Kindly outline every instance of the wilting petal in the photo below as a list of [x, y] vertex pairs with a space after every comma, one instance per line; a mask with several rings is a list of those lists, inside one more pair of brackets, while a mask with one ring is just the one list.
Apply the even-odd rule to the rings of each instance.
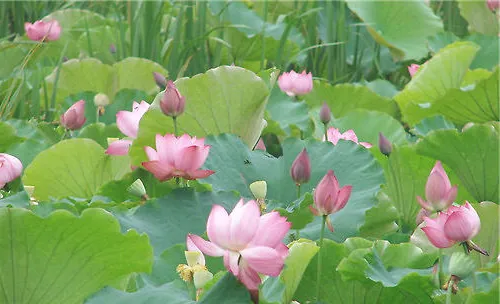
[[244, 205], [239, 204], [238, 208], [234, 208], [229, 216], [230, 222], [230, 238], [231, 248], [234, 250], [239, 250], [245, 248], [247, 245], [254, 237], [259, 225], [260, 213], [260, 209], [258, 205], [255, 201], [251, 200]]
[[221, 248], [212, 242], [209, 242], [198, 236], [199, 235], [188, 234], [188, 236], [197, 248], [202, 252], [210, 256], [223, 256], [225, 253], [225, 249]]
[[132, 145], [132, 141], [130, 140], [118, 140], [109, 144], [107, 149], [105, 153], [111, 155], [128, 155], [129, 150], [131, 145]]
[[230, 226], [230, 219], [228, 214], [226, 210], [222, 206], [218, 205], [213, 205], [212, 209], [208, 218], [207, 225], [207, 233], [208, 237], [212, 242], [225, 249], [228, 249], [230, 244], [230, 236], [229, 232]]
[[269, 247], [257, 246], [259, 247], [251, 247], [240, 251], [241, 256], [248, 264], [252, 268], [256, 271], [260, 273], [272, 276], [278, 276], [283, 268], [284, 260], [277, 250]]

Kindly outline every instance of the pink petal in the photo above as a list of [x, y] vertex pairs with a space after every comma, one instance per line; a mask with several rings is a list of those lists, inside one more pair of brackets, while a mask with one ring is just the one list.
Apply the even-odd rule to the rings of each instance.
[[149, 104], [142, 100], [141, 104], [134, 102], [132, 111], [120, 111], [116, 114], [117, 120], [116, 119], [117, 125], [120, 131], [127, 136], [132, 138], [136, 138], [137, 136], [140, 121], [142, 117], [149, 108]]
[[188, 236], [197, 248], [202, 252], [210, 256], [216, 256], [214, 257], [222, 256], [225, 254], [225, 250], [221, 248], [212, 242], [209, 242], [198, 236], [199, 235], [188, 234]]
[[283, 258], [278, 251], [274, 249], [269, 247], [258, 246], [256, 247], [251, 247], [240, 251], [241, 256], [242, 256], [251, 268], [260, 273], [272, 276], [278, 276], [283, 268], [284, 262]]
[[132, 145], [132, 141], [130, 140], [117, 140], [108, 145], [108, 147], [105, 152], [106, 154], [113, 155], [128, 155], [129, 150], [131, 145]]
[[430, 227], [423, 227], [422, 229], [431, 243], [436, 247], [439, 248], [448, 248], [454, 245], [456, 243], [455, 242], [447, 238], [442, 230]]
[[342, 187], [338, 193], [338, 195], [334, 208], [331, 213], [334, 213], [344, 208], [348, 201], [350, 197], [352, 190], [352, 186], [349, 185], [347, 186]]
[[334, 228], [331, 222], [331, 220], [329, 216], [326, 219], [327, 228], [333, 233], [334, 232]]
[[251, 242], [257, 230], [259, 225], [260, 213], [260, 209], [258, 205], [255, 201], [251, 200], [245, 204], [241, 205], [242, 199], [239, 203], [233, 210], [229, 216], [230, 222], [230, 227], [229, 231], [230, 235], [231, 248], [234, 250], [239, 250], [245, 248], [247, 244]]
[[[198, 258], [198, 264], [203, 265], [205, 265], [205, 259], [203, 254], [193, 241], [192, 239], [193, 235], [189, 234], [188, 234], [186, 238], [186, 246], [189, 252], [190, 251], [194, 251], [199, 252], [201, 253]], [[204, 241], [206, 240], [201, 239]], [[207, 243], [209, 243], [208, 241]]]
[[0, 189], [4, 187], [6, 183], [8, 183], [14, 180], [20, 176], [23, 170], [23, 166], [20, 160], [16, 157], [9, 154], [4, 153], [0, 153]]
[[359, 142], [360, 145], [368, 149], [372, 147], [373, 145], [371, 143], [365, 142]]
[[285, 244], [284, 244], [280, 242], [274, 249], [277, 250], [277, 251], [284, 260], [288, 255], [289, 249]]
[[167, 164], [163, 163], [159, 161], [149, 161], [147, 162], [142, 162], [142, 166], [148, 171], [152, 173], [157, 179], [161, 181], [165, 181], [172, 178], [173, 176], [173, 172], [171, 167]]
[[225, 249], [230, 249], [230, 235], [229, 237], [230, 220], [229, 216], [226, 210], [222, 206], [218, 205], [213, 205], [213, 206], [207, 221], [207, 232], [209, 240], [217, 245]]
[[251, 244], [253, 246], [265, 246], [274, 248], [280, 244], [287, 233], [291, 227], [291, 223], [286, 221], [286, 218], [281, 216], [278, 212], [274, 211], [261, 216], [260, 219], [259, 225]]
[[468, 202], [467, 202], [465, 206], [461, 206], [459, 211], [456, 211], [451, 214], [444, 225], [444, 232], [449, 239], [459, 242], [464, 242], [470, 240], [477, 235], [481, 227], [480, 219], [476, 212]]
[[310, 205], [308, 206], [310, 210], [313, 214], [313, 215], [318, 216], [322, 215], [314, 206]]
[[352, 142], [358, 143], [358, 139], [355, 133], [355, 132], [351, 129], [343, 133], [341, 136], [342, 139], [347, 140], [354, 141]]
[[227, 250], [224, 255], [224, 264], [225, 266], [233, 275], [238, 276], [239, 272], [239, 268], [238, 263], [240, 256], [241, 255], [237, 252], [229, 250]]
[[432, 209], [433, 211], [433, 206], [429, 203], [428, 202], [423, 200], [420, 196], [417, 196], [417, 200], [419, 204], [420, 204], [423, 209], [431, 211]]
[[211, 170], [195, 170], [197, 171], [186, 172], [186, 174], [182, 177], [189, 180], [200, 179], [205, 178], [215, 173], [215, 171]]
[[147, 156], [150, 161], [158, 161], [159, 159], [159, 157], [156, 151], [152, 147], [146, 146], [145, 145], [144, 149]]
[[181, 149], [175, 157], [175, 168], [181, 171], [186, 172], [194, 171], [200, 168], [203, 164], [208, 156], [209, 152], [209, 147], [191, 146]]
[[327, 131], [327, 140], [331, 142], [335, 145], [338, 143], [339, 139], [341, 139], [341, 134], [338, 129], [334, 128], [335, 127], [330, 127]]
[[182, 148], [178, 143], [178, 139], [174, 135], [170, 134], [166, 134], [165, 136], [161, 136], [160, 134], [156, 134], [156, 148], [159, 158], [163, 161], [169, 164], [173, 167], [175, 167], [175, 162]]
[[243, 260], [240, 263], [240, 269], [239, 273], [238, 278], [246, 287], [249, 290], [258, 290], [259, 284], [260, 286], [261, 281], [260, 277], [257, 272], [253, 269]]

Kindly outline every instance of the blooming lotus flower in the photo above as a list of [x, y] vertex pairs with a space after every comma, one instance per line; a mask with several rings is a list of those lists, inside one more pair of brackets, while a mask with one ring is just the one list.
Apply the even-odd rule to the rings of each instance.
[[185, 104], [185, 97], [183, 97], [177, 89], [174, 83], [170, 80], [166, 83], [166, 88], [162, 97], [160, 101], [160, 107], [163, 113], [168, 116], [175, 117], [179, 116], [184, 112]]
[[146, 170], [150, 171], [155, 177], [161, 181], [165, 181], [175, 177], [181, 177], [190, 180], [201, 178], [205, 178], [216, 172], [209, 170], [199, 170], [208, 156], [209, 152], [210, 146], [204, 145], [204, 139], [191, 138], [189, 135], [185, 134], [180, 137], [176, 137], [170, 134], [163, 136], [156, 134], [156, 150], [148, 146], [144, 148], [149, 160], [148, 162], [143, 162], [142, 164]]
[[424, 217], [424, 219], [426, 226], [422, 228], [426, 235], [433, 245], [439, 248], [449, 248], [457, 242], [468, 242], [475, 236], [476, 236], [480, 229], [480, 219], [477, 213], [471, 205], [467, 201], [466, 204], [462, 206], [450, 206], [446, 212], [439, 212], [437, 218]]
[[442, 166], [440, 161], [437, 161], [430, 174], [427, 181], [425, 190], [426, 196], [427, 201], [425, 201], [419, 196], [417, 196], [417, 200], [422, 207], [430, 211], [440, 211], [445, 209], [451, 205], [455, 199], [457, 195], [457, 186], [452, 187], [449, 179], [447, 175]]
[[488, 8], [492, 11], [495, 11], [499, 9], [500, 7], [500, 1], [498, 0], [487, 0], [487, 4]]
[[416, 64], [412, 64], [408, 67], [408, 71], [411, 77], [413, 77], [419, 69], [420, 67], [420, 65]]
[[[327, 173], [319, 183], [313, 193], [314, 199], [314, 206], [309, 206], [312, 213], [317, 216], [322, 215], [327, 215], [335, 213], [344, 208], [350, 197], [352, 189], [352, 186], [348, 185], [341, 188], [335, 175], [332, 169], [327, 172]], [[333, 227], [328, 217], [327, 222], [329, 230], [333, 232]]]
[[20, 176], [23, 170], [23, 166], [20, 160], [14, 156], [4, 153], [0, 153], [0, 189], [4, 187], [8, 183], [14, 180]]
[[41, 41], [45, 40], [50, 41], [54, 41], [59, 39], [61, 32], [61, 28], [57, 20], [53, 20], [47, 22], [39, 20], [32, 24], [33, 23], [26, 22], [24, 27], [27, 35], [30, 40], [37, 41]]
[[311, 165], [309, 157], [306, 149], [304, 148], [298, 155], [292, 164], [290, 170], [290, 174], [293, 180], [297, 186], [308, 182], [310, 178], [311, 172]]
[[81, 128], [84, 124], [86, 120], [85, 113], [85, 100], [80, 100], [72, 105], [64, 114], [60, 116], [60, 121], [61, 125], [67, 129], [72, 130], [77, 130]]
[[300, 75], [293, 70], [288, 73], [283, 73], [278, 79], [278, 84], [281, 90], [289, 96], [304, 95], [308, 93], [312, 90], [313, 86], [312, 75], [311, 73], [306, 74], [306, 71], [303, 71]]
[[[140, 104], [134, 101], [132, 111], [119, 111], [116, 115], [116, 120], [118, 129], [125, 135], [134, 140], [137, 136], [140, 121], [145, 113], [147, 112], [150, 106], [147, 102], [143, 101]], [[123, 140], [114, 141], [107, 146], [106, 154], [113, 155], [127, 155], [130, 147], [132, 143], [132, 140], [123, 139]]]
[[[352, 141], [366, 148], [371, 148], [372, 146], [370, 143], [366, 142], [358, 142], [358, 139], [354, 131], [351, 129], [343, 133], [340, 133], [339, 129], [332, 127], [330, 127], [327, 131], [327, 140], [336, 145], [340, 139]], [[325, 140], [325, 138], [322, 139]]]
[[210, 241], [206, 241], [197, 235], [190, 235], [191, 241], [204, 253], [211, 256], [223, 256], [225, 267], [234, 275], [251, 291], [257, 290], [261, 281], [259, 273], [271, 276], [278, 276], [283, 268], [285, 259], [288, 254], [288, 248], [281, 241], [291, 227], [291, 223], [287, 222], [285, 217], [280, 216], [278, 212], [274, 211], [261, 216], [258, 204], [252, 199], [245, 204], [241, 198], [230, 214], [221, 206], [214, 205], [207, 221], [207, 233]]

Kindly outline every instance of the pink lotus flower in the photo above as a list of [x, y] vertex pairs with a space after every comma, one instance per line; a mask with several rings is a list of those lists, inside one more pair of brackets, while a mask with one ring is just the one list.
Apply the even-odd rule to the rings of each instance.
[[50, 41], [54, 41], [59, 39], [61, 32], [61, 28], [57, 20], [53, 20], [47, 22], [39, 20], [32, 24], [28, 22], [25, 23], [25, 30], [27, 35], [30, 40], [37, 41], [41, 41], [45, 40]]
[[488, 8], [492, 11], [495, 11], [499, 9], [500, 7], [500, 1], [498, 0], [487, 0], [487, 4]]
[[413, 77], [419, 69], [420, 67], [420, 65], [416, 64], [412, 64], [408, 67], [408, 71], [411, 77]]
[[427, 210], [432, 211], [440, 211], [445, 209], [451, 206], [457, 195], [457, 187], [456, 185], [452, 187], [449, 179], [447, 175], [442, 166], [440, 161], [437, 161], [430, 174], [427, 181], [425, 190], [426, 196], [427, 201], [425, 201], [419, 196], [417, 196], [417, 200], [422, 207]]
[[312, 75], [311, 73], [306, 74], [306, 71], [303, 71], [300, 75], [293, 70], [288, 73], [283, 73], [278, 79], [278, 84], [281, 90], [289, 96], [304, 95], [308, 93], [312, 90], [313, 86]]
[[462, 206], [450, 206], [446, 212], [439, 212], [437, 218], [424, 217], [424, 219], [426, 226], [422, 228], [431, 243], [438, 248], [449, 248], [457, 242], [468, 242], [475, 236], [476, 236], [480, 229], [480, 220], [478, 214], [470, 204], [467, 201], [466, 204]]
[[75, 130], [79, 129], [84, 125], [86, 121], [85, 112], [85, 100], [80, 100], [72, 105], [64, 114], [60, 116], [60, 121], [61, 125], [67, 129], [71, 130]]
[[254, 150], [259, 150], [266, 151], [266, 147], [262, 138], [261, 137], [254, 148]]
[[261, 281], [259, 273], [271, 276], [278, 276], [283, 268], [285, 259], [288, 254], [288, 249], [281, 241], [291, 227], [291, 223], [287, 222], [285, 217], [280, 216], [278, 212], [274, 211], [261, 216], [259, 206], [255, 201], [251, 200], [245, 204], [241, 198], [230, 214], [221, 206], [214, 205], [207, 221], [207, 233], [210, 241], [206, 241], [197, 235], [190, 235], [191, 239], [202, 252], [211, 256], [223, 256], [225, 267], [234, 275], [251, 291], [257, 290]]
[[148, 162], [143, 162], [142, 164], [146, 170], [150, 171], [155, 177], [161, 181], [169, 180], [174, 177], [181, 177], [190, 180], [201, 178], [205, 178], [216, 172], [209, 170], [199, 170], [208, 156], [209, 152], [210, 146], [204, 145], [204, 138], [196, 139], [196, 137], [191, 138], [189, 135], [185, 134], [178, 138], [170, 134], [163, 136], [156, 134], [156, 150], [148, 146], [144, 148], [149, 160]]
[[[319, 183], [314, 191], [314, 203], [315, 207], [309, 206], [312, 213], [317, 216], [333, 214], [344, 208], [350, 197], [352, 190], [352, 186], [348, 185], [341, 188], [335, 175], [332, 169], [327, 172], [327, 173]], [[328, 217], [327, 222], [329, 230], [333, 232], [333, 227]]]
[[[330, 127], [327, 131], [327, 140], [336, 145], [340, 139], [352, 141], [366, 148], [371, 148], [373, 145], [367, 142], [358, 142], [358, 139], [354, 131], [351, 129], [343, 133], [340, 133], [339, 129], [332, 127]], [[322, 140], [325, 140], [324, 136]]]
[[297, 186], [308, 182], [310, 178], [311, 172], [311, 165], [309, 157], [306, 149], [304, 148], [298, 155], [292, 164], [290, 170], [290, 174], [293, 180]]
[[[120, 111], [116, 114], [116, 118], [117, 126], [122, 133], [132, 139], [135, 139], [137, 136], [140, 121], [143, 116], [148, 110], [150, 106], [147, 102], [143, 101], [140, 104], [134, 101], [132, 111]], [[123, 139], [121, 140], [115, 141], [109, 144], [105, 154], [114, 155], [127, 155], [130, 147], [132, 143], [132, 140]]]
[[0, 190], [8, 183], [14, 180], [20, 176], [23, 170], [23, 166], [20, 160], [14, 156], [4, 153], [0, 153]]
[[184, 112], [185, 104], [185, 97], [183, 97], [177, 89], [174, 83], [170, 80], [166, 83], [166, 88], [161, 99], [160, 103], [160, 107], [163, 113], [168, 116], [175, 117], [179, 116]]

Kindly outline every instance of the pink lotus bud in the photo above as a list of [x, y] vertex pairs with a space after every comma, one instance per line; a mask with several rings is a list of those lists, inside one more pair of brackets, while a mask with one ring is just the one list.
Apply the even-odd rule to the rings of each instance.
[[479, 233], [481, 226], [480, 219], [477, 213], [473, 207], [466, 201], [465, 205], [457, 207], [452, 205], [448, 210], [449, 216], [444, 226], [444, 231], [447, 237], [452, 240], [458, 242], [464, 242], [469, 241]]
[[60, 121], [61, 125], [67, 129], [72, 130], [76, 130], [81, 128], [84, 124], [86, 120], [85, 113], [85, 100], [80, 100], [71, 106], [64, 114], [60, 116]]
[[135, 139], [137, 136], [140, 121], [145, 113], [147, 112], [150, 106], [147, 102], [143, 101], [142, 100], [140, 104], [134, 101], [132, 111], [119, 111], [116, 115], [116, 121], [118, 129], [125, 135], [131, 138]]
[[45, 40], [50, 41], [54, 41], [59, 39], [61, 32], [61, 28], [57, 20], [53, 20], [47, 22], [39, 20], [32, 24], [28, 22], [25, 23], [25, 30], [27, 35], [30, 40], [37, 41], [41, 41]]
[[312, 90], [313, 86], [312, 74], [310, 73], [306, 74], [306, 71], [303, 71], [300, 75], [293, 70], [288, 73], [283, 73], [278, 79], [278, 84], [281, 90], [289, 96], [304, 95], [308, 93]]
[[254, 150], [259, 150], [266, 151], [266, 147], [262, 138], [260, 138], [255, 147]]
[[152, 173], [155, 177], [161, 181], [165, 181], [175, 177], [181, 177], [190, 180], [205, 178], [215, 173], [213, 170], [201, 170], [199, 169], [204, 163], [209, 154], [210, 146], [204, 144], [204, 139], [191, 138], [189, 135], [185, 134], [180, 137], [176, 137], [170, 134], [163, 136], [156, 134], [156, 150], [149, 146], [145, 147], [145, 151], [148, 157], [149, 161], [142, 163], [143, 167]]
[[392, 145], [390, 141], [380, 132], [379, 133], [379, 148], [381, 152], [382, 153], [387, 156], [389, 156], [392, 151]]
[[311, 174], [311, 165], [309, 157], [306, 149], [304, 148], [298, 155], [292, 164], [290, 171], [291, 176], [293, 181], [299, 186], [300, 185], [308, 182], [310, 178]]
[[20, 176], [23, 170], [23, 166], [20, 160], [14, 156], [4, 153], [0, 153], [0, 189], [4, 187], [8, 183], [14, 180]]
[[442, 166], [440, 161], [437, 161], [430, 174], [427, 181], [425, 190], [426, 196], [427, 201], [424, 201], [420, 196], [416, 197], [420, 205], [424, 208], [430, 211], [439, 211], [443, 210], [447, 208], [452, 204], [455, 199], [457, 195], [457, 186], [452, 187], [448, 177]]
[[498, 0], [487, 0], [487, 4], [488, 8], [492, 11], [495, 11], [499, 9], [500, 5], [500, 1]]
[[165, 77], [161, 74], [157, 72], [153, 72], [154, 79], [157, 85], [161, 90], [165, 90], [165, 89], [167, 85], [167, 81]]
[[412, 64], [408, 67], [408, 71], [411, 77], [413, 77], [419, 69], [420, 67], [420, 65], [416, 64]]
[[163, 113], [168, 116], [175, 117], [179, 116], [184, 112], [185, 104], [185, 97], [181, 96], [180, 92], [177, 89], [174, 83], [170, 79], [167, 83], [166, 88], [160, 102], [160, 107]]
[[[327, 131], [327, 140], [336, 145], [340, 139], [352, 141], [366, 148], [371, 148], [373, 145], [367, 142], [358, 142], [358, 139], [354, 131], [351, 129], [343, 133], [340, 133], [339, 129], [332, 127], [330, 127]], [[322, 139], [325, 140], [325, 138]]]
[[422, 229], [431, 243], [438, 248], [448, 248], [454, 245], [455, 241], [452, 240], [447, 237], [444, 231], [444, 226], [448, 218], [448, 214], [445, 212], [439, 212], [436, 218], [424, 217], [425, 225]]
[[331, 118], [331, 111], [326, 102], [323, 102], [323, 104], [320, 110], [320, 119], [322, 123], [326, 125], [327, 124], [330, 122]]
[[329, 170], [328, 172], [319, 183], [314, 191], [314, 203], [315, 207], [310, 206], [311, 211], [316, 215], [326, 215], [334, 213], [344, 208], [350, 197], [352, 189], [352, 186], [348, 185], [340, 188], [338, 181], [332, 170]]
[[115, 44], [111, 44], [109, 48], [109, 50], [111, 54], [115, 54], [117, 51]]

